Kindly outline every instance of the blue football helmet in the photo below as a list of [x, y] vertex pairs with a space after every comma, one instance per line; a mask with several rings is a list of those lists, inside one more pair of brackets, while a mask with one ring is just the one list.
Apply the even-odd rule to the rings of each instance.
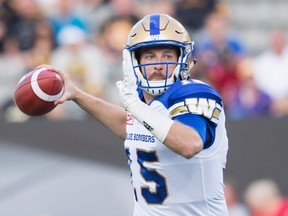
[[[189, 79], [190, 74], [190, 70], [194, 64], [192, 57], [192, 53], [194, 42], [192, 42], [188, 33], [181, 23], [170, 16], [165, 14], [152, 14], [146, 16], [135, 24], [129, 33], [127, 43], [125, 47], [128, 49], [131, 55], [133, 67], [137, 82], [138, 87], [144, 90], [151, 95], [156, 96], [160, 95], [164, 92], [176, 81]], [[166, 80], [157, 80], [149, 81], [146, 75], [145, 69], [141, 71], [141, 68], [152, 64], [139, 64], [136, 54], [139, 49], [146, 47], [156, 47], [158, 46], [162, 46], [176, 47], [179, 51], [179, 55], [178, 62], [161, 62], [160, 64], [175, 64], [176, 66], [171, 76], [168, 78], [168, 71], [166, 71]], [[156, 61], [154, 65], [159, 65]]]

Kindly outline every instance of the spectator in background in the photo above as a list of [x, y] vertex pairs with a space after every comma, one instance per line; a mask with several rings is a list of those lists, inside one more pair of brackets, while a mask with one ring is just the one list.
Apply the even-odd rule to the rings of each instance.
[[248, 185], [245, 194], [245, 199], [251, 211], [251, 216], [288, 216], [288, 199], [281, 195], [278, 187], [274, 181], [270, 179], [262, 179], [260, 180], [256, 180]]
[[104, 95], [104, 98], [110, 102], [119, 103], [118, 91], [115, 84], [122, 76], [122, 54], [123, 46], [126, 42], [129, 33], [131, 29], [137, 20], [132, 16], [116, 16], [110, 18], [102, 27], [99, 35], [97, 35], [95, 43], [97, 47], [99, 47], [102, 56], [106, 56], [100, 60], [94, 60], [98, 64], [105, 68], [101, 73], [105, 73], [108, 78], [109, 76], [109, 82], [106, 83], [106, 87]]
[[[53, 14], [50, 14], [49, 20], [50, 20], [54, 34], [54, 38], [58, 39], [60, 31], [65, 27], [68, 26], [75, 26], [81, 29], [86, 33], [90, 31], [88, 27], [87, 21], [84, 16], [80, 15], [76, 10], [76, 0], [58, 0]], [[57, 44], [58, 46], [58, 42], [57, 40]]]
[[252, 59], [247, 57], [248, 58], [242, 58], [238, 63], [236, 69], [236, 74], [239, 80], [239, 89], [236, 94], [234, 99], [231, 102], [227, 108], [227, 113], [230, 118], [237, 119], [251, 117], [257, 117], [266, 115], [270, 115], [272, 103], [271, 98], [264, 92], [258, 88], [255, 84], [253, 74], [253, 63]]
[[144, 16], [148, 14], [155, 13], [163, 13], [173, 15], [175, 14], [176, 2], [175, 0], [124, 0], [126, 1], [120, 0], [114, 0], [104, 1], [100, 2], [96, 0], [95, 6], [90, 11], [87, 16], [88, 16], [89, 23], [93, 31], [97, 34], [101, 34], [101, 29], [108, 21], [114, 17], [131, 17], [138, 20]]
[[94, 33], [98, 35], [101, 34], [103, 27], [108, 21], [114, 17], [123, 17], [121, 16], [129, 17], [133, 17], [135, 13], [135, 1], [133, 0], [102, 0], [102, 2], [99, 2], [95, 3], [95, 5], [89, 13], [87, 13], [87, 17], [89, 24], [89, 25]]
[[233, 104], [240, 87], [240, 81], [236, 71], [237, 65], [241, 59], [245, 56], [244, 48], [242, 42], [233, 35], [230, 30], [229, 15], [227, 8], [221, 8], [221, 10], [217, 10], [207, 16], [205, 23], [204, 30], [204, 34], [198, 46], [196, 44], [196, 52], [195, 54], [198, 61], [193, 70], [191, 76], [205, 81], [209, 83], [217, 89], [223, 97], [223, 101], [227, 109], [231, 105]]
[[[105, 58], [100, 51], [97, 46], [91, 44], [87, 38], [87, 33], [80, 28], [72, 25], [63, 28], [59, 33], [58, 39], [59, 45], [52, 53], [51, 58], [50, 64], [67, 72], [73, 79], [78, 87], [80, 87], [91, 94], [95, 96], [102, 97], [104, 96], [105, 86], [107, 82], [106, 80], [108, 75], [107, 72], [107, 66], [105, 63]], [[50, 117], [58, 119], [67, 118], [81, 119], [84, 117], [82, 112], [78, 113], [78, 109], [68, 103], [67, 106], [60, 107], [51, 112]]]
[[[16, 86], [19, 80], [24, 73], [26, 68], [26, 64], [25, 63], [22, 55], [19, 49], [18, 42], [15, 37], [5, 37], [3, 45], [3, 51], [0, 55], [0, 70], [1, 68], [0, 77], [0, 91], [1, 95], [0, 100], [0, 118], [10, 120], [15, 119], [11, 116], [7, 117], [10, 111], [14, 106], [13, 94]], [[17, 108], [18, 113], [18, 115], [20, 112]]]
[[254, 60], [254, 75], [255, 83], [257, 87], [268, 94], [271, 98], [273, 102], [273, 107], [272, 114], [276, 116], [283, 116], [288, 114], [288, 52], [287, 39], [284, 30], [276, 29], [271, 32], [270, 39], [270, 48], [266, 50], [262, 53], [257, 56]]
[[55, 47], [55, 41], [53, 35], [53, 31], [49, 21], [47, 20], [43, 20], [39, 22], [38, 22], [36, 26], [35, 33], [35, 38], [34, 45], [24, 56], [25, 61], [26, 65], [26, 71], [30, 71], [34, 69], [37, 65], [42, 64], [46, 64], [50, 62], [51, 54]]
[[18, 42], [19, 48], [21, 52], [27, 51], [33, 48], [35, 42], [36, 36], [36, 30], [38, 22], [44, 19], [43, 15], [40, 9], [34, 0], [11, 0], [7, 2], [7, 6], [11, 11], [6, 23], [7, 31], [7, 36], [15, 38]]
[[248, 207], [247, 209], [246, 205], [241, 202], [240, 199], [238, 190], [237, 185], [234, 181], [226, 179], [224, 183], [225, 187], [224, 188], [225, 197], [228, 210], [229, 216], [248, 216], [249, 214]]
[[185, 26], [187, 26], [188, 29], [192, 34], [202, 29], [204, 25], [204, 22], [207, 16], [215, 9], [217, 4], [219, 3], [218, 0], [202, 0], [204, 1], [179, 0], [177, 4], [176, 5], [176, 15], [181, 23]]

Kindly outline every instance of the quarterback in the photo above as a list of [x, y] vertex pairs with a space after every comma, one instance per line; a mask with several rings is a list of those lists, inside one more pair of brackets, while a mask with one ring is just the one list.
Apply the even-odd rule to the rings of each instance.
[[203, 82], [189, 78], [189, 71], [195, 62], [192, 58], [193, 42], [184, 27], [175, 19], [165, 14], [152, 14], [146, 16], [136, 24], [130, 31], [126, 45], [123, 51], [123, 80], [117, 82], [120, 100], [124, 107], [116, 106], [96, 97], [91, 96], [75, 86], [67, 74], [56, 69], [64, 81], [65, 85], [65, 94], [54, 103], [61, 104], [68, 100], [72, 100], [93, 117], [125, 141], [125, 148], [131, 173], [131, 181], [134, 192], [134, 216], [223, 216], [228, 215], [224, 196], [223, 171], [225, 167], [228, 147], [228, 140], [225, 127], [225, 116], [221, 96], [210, 86]]

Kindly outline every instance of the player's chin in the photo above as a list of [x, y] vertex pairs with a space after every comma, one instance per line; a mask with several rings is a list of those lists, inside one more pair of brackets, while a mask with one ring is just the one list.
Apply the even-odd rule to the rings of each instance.
[[155, 77], [149, 78], [149, 81], [162, 81], [166, 79], [167, 78], [162, 76], [160, 77]]

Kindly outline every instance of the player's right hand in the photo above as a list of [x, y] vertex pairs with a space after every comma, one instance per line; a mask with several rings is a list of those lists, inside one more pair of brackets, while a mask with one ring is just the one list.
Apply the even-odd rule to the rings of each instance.
[[77, 88], [72, 81], [67, 73], [65, 73], [58, 69], [50, 65], [44, 64], [40, 65], [35, 69], [38, 69], [44, 67], [52, 70], [59, 74], [64, 84], [64, 94], [57, 100], [53, 103], [56, 105], [64, 103], [65, 101], [72, 100], [75, 98], [76, 93], [78, 89]]

